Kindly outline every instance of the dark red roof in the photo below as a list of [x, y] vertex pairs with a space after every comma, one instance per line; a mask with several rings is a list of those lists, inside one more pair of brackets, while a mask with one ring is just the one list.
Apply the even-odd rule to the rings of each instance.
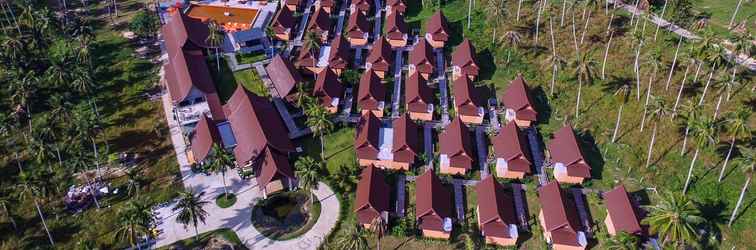
[[530, 173], [531, 165], [530, 156], [527, 149], [528, 145], [525, 137], [521, 135], [516, 124], [513, 121], [508, 123], [500, 130], [498, 134], [493, 140], [494, 153], [497, 158], [501, 158], [507, 161], [508, 168], [514, 171]]
[[465, 77], [458, 77], [454, 82], [453, 86], [454, 96], [454, 100], [459, 114], [471, 116], [477, 116], [480, 105], [478, 93], [469, 78]]
[[548, 149], [553, 163], [562, 163], [566, 168], [569, 176], [574, 176], [588, 178], [591, 176], [590, 172], [591, 168], [583, 157], [578, 141], [571, 126], [568, 124], [560, 129], [553, 135], [553, 139], [549, 142]]
[[392, 51], [390, 46], [386, 40], [382, 37], [378, 37], [374, 43], [372, 48], [367, 58], [366, 62], [372, 64], [371, 68], [378, 71], [388, 71], [391, 64], [393, 62], [392, 57]]
[[432, 48], [425, 39], [421, 39], [413, 49], [409, 53], [409, 64], [415, 65], [417, 71], [423, 73], [430, 74], [434, 72], [435, 68], [435, 61], [432, 52]]
[[172, 15], [167, 22], [161, 29], [166, 45], [166, 48], [170, 54], [171, 52], [175, 53], [180, 49], [195, 50], [199, 50], [211, 47], [206, 42], [209, 32], [208, 26], [199, 19], [197, 18], [193, 18], [179, 11]]
[[393, 147], [392, 152], [394, 156], [394, 161], [409, 163], [414, 162], [417, 156], [422, 155], [422, 143], [420, 137], [420, 128], [416, 123], [412, 121], [405, 112], [401, 117], [393, 121]]
[[641, 232], [640, 220], [636, 211], [636, 209], [631, 201], [629, 196], [624, 186], [620, 185], [611, 190], [602, 194], [610, 217], [615, 230], [617, 232], [623, 231], [632, 234], [636, 234]]
[[354, 144], [354, 146], [358, 159], [377, 159], [380, 145], [379, 143], [381, 122], [372, 112], [369, 112], [362, 116], [359, 124], [356, 130], [357, 135]]
[[373, 0], [352, 0], [351, 3], [351, 5], [356, 6], [360, 11], [361, 12], [369, 12], [371, 9], [374, 3]]
[[479, 67], [475, 60], [475, 50], [472, 44], [466, 37], [461, 44], [457, 46], [452, 54], [452, 65], [456, 66], [461, 68], [461, 74], [469, 75], [478, 76], [480, 68]]
[[318, 74], [313, 92], [313, 95], [320, 98], [323, 105], [327, 106], [331, 106], [331, 102], [336, 98], [341, 99], [344, 93], [344, 88], [339, 79], [337, 75], [328, 67], [327, 67]]
[[510, 238], [508, 225], [513, 224], [517, 224], [515, 213], [515, 207], [513, 197], [495, 179], [491, 174], [478, 183], [476, 187], [478, 203], [478, 212], [479, 220], [483, 229], [483, 233], [487, 236], [501, 237]]
[[365, 71], [360, 78], [360, 82], [358, 90], [358, 105], [361, 109], [366, 110], [375, 110], [379, 109], [379, 102], [385, 102], [386, 98], [386, 91], [385, 87], [381, 82], [379, 77], [371, 69]]
[[564, 192], [559, 186], [559, 182], [552, 181], [538, 189], [540, 203], [543, 214], [544, 226], [548, 232], [551, 232], [553, 242], [557, 244], [562, 244], [575, 246], [579, 246], [577, 239], [577, 232], [580, 231], [580, 224], [575, 204]]
[[451, 194], [447, 188], [442, 184], [434, 172], [430, 170], [417, 177], [416, 182], [416, 219], [420, 220], [419, 222], [422, 229], [441, 231], [443, 230], [443, 218], [452, 218], [452, 207]]
[[537, 121], [537, 112], [534, 107], [529, 94], [528, 88], [525, 81], [519, 73], [518, 75], [510, 84], [502, 96], [502, 103], [506, 108], [514, 110], [516, 113], [516, 118], [522, 120], [533, 121]]
[[247, 162], [256, 159], [267, 148], [271, 148], [282, 153], [294, 152], [294, 147], [288, 136], [288, 132], [278, 113], [271, 102], [264, 98], [246, 91], [243, 86], [238, 85], [236, 90], [223, 108], [229, 121], [237, 143], [237, 145], [234, 149], [236, 160], [239, 165], [243, 165]]
[[347, 69], [351, 60], [351, 56], [349, 44], [345, 38], [339, 34], [332, 40], [331, 45], [329, 57], [329, 67], [336, 69]]
[[323, 7], [335, 7], [336, 5], [336, 1], [334, 0], [319, 0], [320, 6]]
[[294, 27], [296, 22], [292, 11], [287, 8], [280, 8], [279, 12], [276, 15], [270, 25], [273, 32], [279, 34], [283, 34], [287, 32], [287, 29], [290, 33]]
[[407, 7], [403, 0], [388, 0], [386, 4], [386, 6], [390, 6], [392, 10], [402, 13], [403, 13], [406, 11], [406, 7]]
[[204, 161], [211, 151], [214, 144], [218, 143], [219, 145], [222, 143], [219, 131], [214, 122], [204, 115], [202, 115], [197, 124], [194, 131], [191, 141], [191, 148], [195, 161], [198, 162]]
[[382, 170], [381, 170], [371, 165], [364, 168], [360, 176], [360, 180], [357, 185], [354, 212], [357, 213], [357, 219], [360, 224], [371, 224], [374, 218], [380, 216], [380, 213], [389, 211], [390, 186], [385, 183], [385, 177]]
[[319, 7], [312, 16], [309, 24], [307, 28], [309, 32], [316, 32], [316, 34], [320, 35], [324, 32], [330, 31], [331, 23], [330, 15], [326, 11]]
[[311, 48], [305, 44], [299, 51], [295, 62], [295, 66], [299, 68], [306, 67], [316, 67], [319, 59], [319, 54], [320, 50], [317, 48]]
[[288, 59], [284, 59], [281, 55], [276, 55], [265, 68], [277, 92], [279, 97], [285, 97], [292, 93], [296, 86], [298, 84], [302, 82], [302, 78], [298, 71], [294, 67]]
[[169, 63], [165, 65], [165, 76], [169, 92], [174, 102], [180, 102], [187, 98], [193, 88], [197, 89], [205, 94], [211, 94], [216, 92], [202, 49], [209, 47], [205, 42], [209, 32], [207, 26], [198, 19], [187, 16], [180, 12], [176, 12], [162, 28], [161, 30], [164, 37]]
[[285, 0], [287, 5], [293, 5], [300, 6], [302, 4], [302, 0]]
[[451, 123], [439, 136], [440, 152], [442, 154], [446, 154], [452, 166], [459, 167], [463, 167], [466, 169], [471, 169], [474, 159], [473, 149], [471, 143], [470, 132], [468, 128], [461, 120], [458, 115]]
[[350, 14], [346, 31], [348, 37], [353, 38], [364, 38], [370, 31], [371, 26], [369, 21], [366, 15], [359, 11], [355, 11]]
[[391, 12], [386, 18], [386, 31], [385, 31], [387, 39], [392, 40], [402, 40], [406, 39], [406, 35], [409, 33], [409, 29], [407, 25], [404, 20], [404, 16], [399, 12]]
[[433, 103], [433, 91], [427, 84], [424, 78], [420, 77], [419, 73], [415, 72], [414, 74], [410, 75], [407, 79], [405, 83], [405, 101], [408, 111], [412, 112], [416, 112], [425, 113], [428, 111], [428, 105]]
[[448, 22], [443, 13], [439, 10], [432, 16], [426, 26], [426, 32], [431, 34], [431, 38], [436, 41], [447, 41], [449, 37]]
[[268, 185], [271, 182], [275, 180], [282, 180], [285, 184], [284, 178], [295, 178], [286, 154], [275, 151], [277, 150], [266, 149], [265, 155], [261, 163], [260, 161], [261, 167], [258, 176], [256, 177], [258, 185], [261, 189]]

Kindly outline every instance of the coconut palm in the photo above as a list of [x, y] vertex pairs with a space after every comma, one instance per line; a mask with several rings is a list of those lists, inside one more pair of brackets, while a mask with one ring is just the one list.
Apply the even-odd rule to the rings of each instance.
[[604, 245], [605, 249], [612, 250], [633, 250], [638, 249], [639, 240], [637, 236], [628, 233], [623, 231], [622, 231], [614, 236], [609, 238]]
[[755, 171], [754, 167], [754, 163], [756, 156], [756, 151], [754, 148], [746, 146], [738, 146], [741, 156], [738, 158], [736, 160], [737, 165], [741, 166], [745, 176], [747, 177], [740, 194], [736, 205], [728, 222], [728, 227], [730, 227], [734, 221], [741, 205], [746, 192], [752, 180]]
[[537, 9], [537, 16], [535, 25], [536, 25], [535, 29], [534, 40], [534, 44], [538, 44], [539, 32], [541, 16], [542, 16], [543, 9], [547, 8], [548, 1], [546, 0], [538, 0], [533, 3], [538, 6]]
[[575, 115], [577, 119], [579, 116], [580, 100], [583, 82], [585, 82], [589, 84], [592, 83], [595, 78], [595, 69], [596, 61], [592, 57], [592, 53], [586, 53], [581, 56], [576, 57], [572, 64], [574, 68], [574, 76], [578, 81], [578, 89], [576, 101]]
[[645, 167], [648, 168], [652, 157], [653, 148], [655, 144], [656, 135], [659, 121], [664, 117], [671, 113], [667, 103], [662, 97], [658, 96], [653, 96], [650, 101], [648, 113], [648, 119], [654, 123], [650, 142], [646, 160]]
[[314, 159], [308, 156], [304, 156], [299, 158], [295, 163], [295, 174], [297, 178], [300, 188], [306, 192], [310, 194], [310, 203], [308, 207], [310, 207], [315, 199], [315, 196], [313, 190], [318, 188], [318, 179], [320, 178], [319, 173], [322, 164], [317, 163]]
[[616, 140], [620, 125], [620, 123], [624, 106], [627, 102], [631, 93], [632, 85], [626, 79], [622, 78], [618, 78], [609, 82], [604, 88], [605, 91], [610, 92], [614, 95], [621, 97], [621, 102], [618, 109], [617, 118], [615, 125], [614, 131], [612, 134], [611, 141], [613, 144]]
[[305, 86], [305, 84], [297, 84], [297, 90], [294, 96], [295, 103], [293, 104], [298, 108], [302, 108], [302, 109], [306, 108], [309, 104], [313, 102], [312, 91], [310, 91], [309, 86]]
[[313, 104], [308, 107], [305, 111], [307, 118], [305, 123], [320, 140], [321, 151], [320, 156], [322, 160], [326, 160], [325, 155], [324, 145], [325, 143], [324, 136], [332, 130], [334, 126], [329, 117], [329, 112], [322, 106], [317, 104]]
[[611, 30], [609, 33], [609, 38], [607, 43], [602, 63], [601, 74], [602, 81], [604, 78], [605, 80], [605, 69], [606, 63], [608, 56], [609, 51], [612, 39], [613, 39], [614, 31], [615, 30]]
[[122, 240], [127, 239], [132, 248], [139, 248], [139, 235], [148, 235], [153, 220], [151, 208], [142, 202], [138, 201], [129, 201], [126, 206], [119, 210], [117, 216], [117, 228], [115, 232], [115, 237]]
[[496, 35], [497, 27], [501, 25], [503, 19], [506, 17], [507, 13], [506, 4], [505, 0], [489, 0], [486, 2], [486, 6], [485, 10], [487, 14], [488, 19], [493, 25], [492, 42], [495, 43], [497, 37]]
[[677, 64], [677, 60], [679, 55], [679, 51], [682, 44], [683, 38], [683, 36], [680, 36], [677, 45], [676, 49], [674, 54], [673, 61], [670, 67], [670, 71], [665, 85], [665, 90], [668, 90], [671, 80], [673, 74]]
[[718, 183], [722, 181], [728, 163], [732, 154], [732, 152], [738, 137], [743, 136], [748, 139], [751, 138], [751, 128], [749, 122], [751, 111], [744, 106], [740, 106], [738, 109], [729, 114], [725, 121], [726, 128], [731, 136], [730, 145], [721, 170], [718, 179]]
[[32, 199], [42, 223], [50, 243], [54, 248], [55, 244], [52, 235], [47, 225], [40, 203], [40, 199], [45, 199], [49, 193], [49, 192], [50, 179], [37, 169], [29, 169], [19, 173], [20, 182], [17, 187], [19, 190], [18, 194], [21, 199]]
[[142, 169], [141, 167], [135, 167], [126, 171], [126, 175], [127, 179], [126, 184], [127, 194], [131, 196], [133, 192], [137, 198], [139, 196], [139, 191], [142, 185], [146, 182], [143, 176]]
[[566, 63], [565, 59], [555, 53], [552, 53], [552, 54], [546, 57], [542, 63], [544, 66], [549, 67], [552, 69], [552, 77], [550, 87], [550, 93], [549, 95], [553, 96], [555, 82], [556, 80], [558, 69], [561, 67], [565, 67]]
[[232, 154], [216, 143], [212, 145], [211, 153], [208, 164], [208, 169], [212, 172], [217, 173], [221, 173], [221, 176], [224, 189], [224, 197], [228, 197], [228, 191], [226, 183], [226, 173], [229, 167], [234, 165], [234, 159]]
[[[728, 28], [732, 28], [735, 21], [735, 19], [743, 1], [744, 0], [739, 0], [736, 6], [728, 25]], [[749, 0], [750, 3], [751, 0]]]
[[510, 62], [512, 49], [516, 52], [518, 47], [520, 46], [522, 41], [522, 37], [520, 33], [513, 29], [510, 30], [505, 32], [499, 39], [502, 43], [501, 42], [501, 46], [506, 46], [507, 52], [507, 58], [506, 63], [508, 64]]
[[338, 168], [335, 174], [335, 179], [339, 181], [335, 183], [339, 190], [343, 191], [344, 193], [348, 193], [354, 190], [355, 187], [359, 180], [359, 169], [356, 165], [350, 164], [341, 164]]
[[320, 45], [321, 39], [318, 33], [312, 31], [308, 31], [305, 35], [303, 41], [303, 48], [308, 48], [311, 50], [317, 50], [320, 48], [321, 44]]
[[657, 46], [651, 50], [643, 56], [643, 65], [646, 65], [651, 68], [651, 74], [649, 78], [644, 106], [644, 111], [642, 117], [640, 129], [641, 133], [644, 129], [647, 110], [651, 94], [653, 88], [652, 84], [656, 77], [657, 72], [658, 72], [662, 65], [663, 50]]
[[213, 20], [211, 20], [208, 25], [209, 32], [206, 41], [210, 47], [214, 48], [215, 52], [217, 69], [219, 73], [221, 69], [220, 64], [221, 64], [220, 59], [220, 55], [219, 51], [220, 47], [223, 42], [224, 36], [222, 31], [222, 27], [216, 22]]
[[377, 216], [371, 221], [370, 228], [372, 230], [376, 237], [377, 250], [381, 250], [380, 243], [382, 236], [383, 238], [384, 233], [387, 229], [387, 225], [382, 216]]
[[[598, 4], [598, 0], [585, 0], [582, 2], [583, 6], [583, 18], [585, 21], [584, 28], [581, 34], [580, 43], [578, 43], [582, 45], [586, 34], [587, 33], [588, 25], [589, 24], [593, 9], [595, 9]], [[586, 16], [586, 12], [587, 10], [587, 14]]]
[[704, 222], [704, 218], [693, 202], [683, 195], [671, 193], [666, 193], [661, 196], [657, 205], [647, 207], [651, 214], [642, 221], [649, 226], [651, 233], [657, 234], [661, 240], [661, 244], [664, 245], [669, 243], [674, 244], [676, 249], [686, 244], [695, 243], [698, 237], [696, 227], [700, 224]]
[[695, 139], [696, 144], [696, 148], [693, 159], [691, 162], [683, 191], [683, 195], [687, 192], [690, 182], [694, 166], [698, 157], [700, 150], [708, 148], [717, 143], [720, 127], [720, 122], [717, 121], [710, 117], [699, 117], [693, 121], [690, 128], [690, 132]]
[[687, 80], [688, 73], [690, 69], [692, 64], [694, 64], [694, 62], [695, 61], [691, 60], [691, 63], [688, 64], [685, 71], [684, 76], [680, 84], [680, 85], [675, 102], [673, 106], [673, 113], [675, 113], [677, 112], [677, 108], [679, 104], [685, 84]]
[[10, 222], [14, 230], [14, 232], [18, 232], [18, 227], [13, 215], [10, 210], [9, 207], [10, 205], [15, 204], [16, 201], [12, 199], [12, 198], [5, 194], [3, 194], [0, 198], [0, 206], [2, 209], [4, 217]]
[[[663, 19], [666, 12], [667, 6], [669, 2], [669, 0], [665, 0], [663, 5], [661, 13], [659, 17], [659, 18]], [[659, 24], [658, 23], [654, 34], [654, 41], [656, 41], [658, 33], [659, 30], [661, 25]], [[680, 36], [681, 38], [683, 37], [681, 36]]]
[[[685, 126], [684, 135], [681, 151], [681, 156], [686, 153], [687, 145], [687, 141], [690, 129], [695, 120], [697, 120], [701, 112], [689, 99], [685, 104], [682, 105], [681, 112], [681, 116], [679, 116], [681, 121]], [[676, 116], [676, 112], [673, 108], [672, 113], [673, 120]]]
[[367, 238], [367, 234], [363, 228], [359, 224], [354, 224], [349, 227], [346, 234], [341, 234], [337, 239], [336, 243], [341, 249], [360, 250], [368, 250], [369, 246]]
[[178, 212], [176, 219], [177, 223], [183, 224], [185, 228], [190, 225], [194, 226], [195, 234], [195, 240], [199, 240], [199, 235], [198, 226], [199, 222], [205, 223], [205, 220], [209, 213], [203, 207], [210, 202], [203, 200], [202, 199], [205, 193], [203, 192], [196, 193], [192, 188], [186, 191], [180, 191], [178, 194], [179, 197], [176, 205], [172, 209], [173, 212]]

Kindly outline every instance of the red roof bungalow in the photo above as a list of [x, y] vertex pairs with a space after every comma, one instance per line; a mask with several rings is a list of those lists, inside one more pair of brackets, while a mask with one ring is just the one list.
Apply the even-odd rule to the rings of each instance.
[[477, 209], [479, 230], [486, 240], [486, 244], [493, 244], [503, 246], [515, 246], [518, 238], [517, 220], [515, 214], [515, 207], [513, 198], [511, 194], [504, 190], [504, 187], [497, 182], [494, 177], [489, 175], [478, 183], [476, 187], [478, 203]]
[[462, 76], [466, 76], [473, 80], [478, 76], [480, 68], [479, 67], [475, 60], [475, 50], [471, 42], [466, 38], [465, 38], [461, 44], [457, 46], [452, 54], [452, 75], [453, 79], [455, 79]]
[[272, 21], [270, 25], [271, 29], [274, 34], [274, 38], [283, 41], [289, 41], [296, 24], [296, 21], [293, 15], [294, 10], [287, 8], [281, 8]]
[[581, 231], [581, 225], [578, 217], [576, 205], [574, 203], [560, 187], [558, 182], [552, 181], [538, 189], [539, 196], [539, 200], [541, 204], [541, 210], [539, 214], [539, 221], [542, 227], [546, 241], [551, 243], [554, 249], [559, 250], [570, 250], [585, 249], [587, 245], [587, 237], [585, 232]]
[[317, 48], [310, 48], [309, 45], [305, 45], [298, 51], [299, 53], [295, 60], [295, 67], [299, 69], [303, 69], [305, 73], [312, 74], [317, 74], [322, 71], [324, 67], [319, 67], [318, 63], [320, 55], [320, 50]]
[[432, 169], [431, 171], [427, 171], [416, 179], [416, 220], [420, 229], [425, 237], [441, 239], [449, 239], [451, 233], [453, 228], [452, 221], [452, 207], [451, 194], [447, 188], [442, 184]]
[[256, 178], [259, 187], [265, 197], [270, 194], [277, 192], [291, 189], [296, 181], [296, 179], [288, 160], [288, 156], [277, 151], [268, 149], [269, 150], [265, 150], [265, 158], [261, 161], [256, 163], [254, 172], [257, 173]]
[[449, 39], [449, 35], [448, 22], [442, 12], [439, 10], [432, 16], [426, 26], [426, 33], [425, 38], [430, 44], [433, 48], [443, 48], [445, 44]]
[[336, 0], [316, 0], [315, 3], [315, 7], [318, 8], [322, 9], [329, 14], [332, 14], [334, 9], [338, 7], [337, 6]]
[[515, 179], [522, 179], [526, 175], [531, 173], [531, 163], [528, 149], [528, 143], [525, 137], [520, 132], [514, 122], [508, 122], [499, 132], [493, 140], [494, 155], [496, 160], [496, 173], [498, 177], [501, 177]]
[[554, 165], [554, 178], [560, 182], [579, 184], [583, 182], [584, 178], [591, 178], [591, 168], [584, 158], [576, 137], [570, 125], [567, 125], [559, 130], [553, 135], [553, 139], [549, 142], [548, 149], [551, 161]]
[[374, 4], [374, 1], [370, 0], [352, 0], [351, 3], [350, 8], [350, 12], [358, 12], [355, 9], [364, 14], [369, 14]]
[[408, 37], [409, 29], [407, 25], [404, 20], [404, 16], [398, 12], [392, 12], [387, 15], [386, 20], [386, 38], [393, 49], [406, 46], [408, 41]]
[[303, 4], [303, 1], [301, 0], [285, 0], [285, 5], [288, 10], [293, 11], [297, 11], [299, 7]]
[[417, 157], [423, 153], [422, 147], [422, 143], [420, 135], [420, 127], [415, 123], [404, 113], [400, 118], [394, 120], [392, 125], [393, 131], [392, 151], [393, 157], [393, 163], [391, 169], [408, 171], [410, 167], [416, 161]]
[[330, 30], [332, 22], [331, 23], [330, 14], [324, 10], [319, 8], [315, 12], [311, 18], [310, 22], [307, 28], [308, 32], [313, 32], [320, 37], [320, 43], [324, 43], [328, 41], [328, 38], [330, 34]]
[[328, 62], [329, 66], [337, 75], [341, 75], [341, 72], [349, 68], [350, 63], [351, 59], [350, 49], [348, 41], [341, 35], [336, 35], [332, 41], [330, 51]]
[[459, 118], [455, 118], [451, 123], [439, 136], [440, 152], [440, 172], [444, 174], [459, 174], [464, 175], [468, 170], [472, 168], [474, 161], [474, 154], [469, 129]]
[[407, 7], [403, 0], [387, 0], [386, 5], [386, 10], [387, 14], [392, 14], [390, 13], [396, 12], [402, 14], [406, 13], [405, 12]]
[[613, 236], [620, 232], [625, 232], [631, 234], [640, 234], [641, 232], [640, 220], [635, 208], [624, 186], [620, 185], [609, 191], [602, 194], [607, 208], [607, 215], [605, 222], [609, 234]]
[[469, 78], [465, 77], [461, 77], [454, 80], [453, 89], [454, 102], [458, 116], [460, 117], [462, 121], [466, 123], [482, 124], [485, 113], [485, 109], [480, 104], [477, 88], [474, 87]]
[[426, 80], [421, 77], [419, 73], [416, 72], [408, 77], [405, 83], [405, 101], [409, 117], [414, 120], [421, 120], [428, 121], [432, 120], [434, 109], [433, 99], [434, 98], [432, 89], [428, 86]]
[[186, 151], [190, 163], [196, 163], [203, 164], [205, 159], [211, 154], [212, 148], [216, 144], [221, 145], [222, 143], [220, 133], [214, 122], [208, 117], [203, 115], [198, 122], [191, 137], [191, 150]]
[[424, 79], [428, 80], [433, 73], [435, 69], [435, 61], [432, 53], [432, 49], [428, 43], [428, 42], [424, 40], [420, 40], [415, 47], [409, 53], [409, 57], [408, 74], [412, 75], [413, 73], [418, 72]]
[[360, 176], [360, 180], [357, 185], [355, 202], [354, 207], [354, 212], [357, 216], [357, 222], [366, 229], [370, 229], [373, 222], [376, 218], [383, 219], [386, 224], [388, 221], [388, 215], [390, 207], [390, 186], [385, 183], [385, 177], [382, 170], [370, 165], [364, 168]]
[[390, 66], [393, 62], [392, 57], [393, 52], [390, 47], [386, 40], [382, 37], [378, 37], [374, 43], [372, 48], [366, 60], [366, 69], [372, 69], [376, 74], [376, 75], [382, 79], [384, 78], [386, 73], [390, 71]]
[[528, 88], [525, 81], [519, 73], [518, 75], [510, 84], [502, 96], [502, 103], [506, 109], [505, 118], [508, 121], [515, 121], [518, 126], [523, 128], [528, 127], [537, 120], [537, 112], [535, 109], [530, 97]]
[[352, 11], [348, 20], [347, 29], [346, 28], [347, 39], [352, 46], [363, 46], [367, 45], [371, 27], [370, 22], [365, 14], [359, 11]]
[[315, 84], [313, 92], [313, 96], [317, 97], [321, 105], [327, 109], [331, 113], [336, 113], [342, 97], [344, 93], [344, 88], [339, 79], [337, 75], [327, 67], [318, 74]]
[[362, 115], [360, 122], [356, 130], [356, 138], [354, 144], [355, 151], [360, 166], [369, 166], [379, 163], [378, 155], [380, 150], [380, 143], [381, 121], [376, 116], [371, 113], [367, 113]]
[[363, 115], [369, 112], [373, 113], [376, 117], [382, 117], [386, 99], [386, 90], [379, 77], [374, 73], [372, 69], [368, 69], [361, 75], [358, 91], [358, 105]]
[[303, 81], [301, 76], [294, 66], [291, 63], [288, 59], [285, 59], [277, 54], [265, 68], [276, 91], [275, 96], [291, 101], [293, 100], [296, 86], [297, 84], [301, 84]]

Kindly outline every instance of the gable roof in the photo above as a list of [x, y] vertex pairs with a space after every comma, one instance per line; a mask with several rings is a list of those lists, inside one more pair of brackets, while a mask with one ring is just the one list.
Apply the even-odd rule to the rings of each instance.
[[330, 15], [322, 8], [318, 8], [313, 15], [307, 28], [309, 32], [310, 31], [315, 32], [320, 35], [322, 31], [323, 32], [329, 31], [331, 26], [331, 22]]
[[207, 24], [203, 23], [200, 19], [191, 17], [185, 14], [181, 11], [176, 11], [169, 19], [165, 25], [161, 29], [166, 45], [167, 50], [174, 53], [181, 49], [197, 50], [211, 47], [205, 42], [209, 34], [209, 30]]
[[349, 45], [348, 41], [342, 36], [338, 33], [331, 42], [331, 47], [329, 57], [329, 67], [336, 69], [346, 69], [351, 61], [351, 57]]
[[366, 12], [370, 11], [373, 6], [373, 1], [369, 0], [352, 0], [351, 3], [351, 5], [353, 5], [357, 7], [361, 12]]
[[347, 36], [351, 38], [361, 38], [370, 31], [370, 23], [366, 16], [362, 12], [358, 11], [353, 11], [349, 17], [346, 32], [347, 30]]
[[298, 84], [302, 82], [302, 78], [298, 71], [294, 67], [288, 59], [284, 59], [281, 55], [276, 55], [265, 68], [273, 85], [278, 93], [279, 97], [285, 97], [292, 93], [296, 86]]
[[200, 162], [205, 160], [212, 150], [212, 146], [216, 143], [220, 144], [222, 143], [219, 131], [214, 122], [204, 115], [202, 115], [197, 124], [194, 130], [193, 135], [191, 139], [191, 148], [194, 158], [196, 162]]
[[401, 40], [405, 39], [405, 36], [409, 33], [409, 29], [404, 19], [404, 17], [401, 13], [397, 11], [392, 11], [386, 18], [386, 37], [391, 40]]
[[344, 87], [341, 83], [337, 75], [327, 66], [324, 70], [318, 73], [313, 91], [313, 95], [317, 97], [321, 97], [326, 98], [328, 103], [334, 98], [342, 98], [344, 91]]
[[558, 162], [564, 164], [567, 169], [568, 175], [573, 176], [586, 177], [586, 178], [590, 177], [590, 167], [585, 160], [581, 151], [578, 141], [572, 128], [569, 124], [568, 124], [554, 133], [553, 138], [549, 143], [548, 148], [550, 155], [554, 162]]
[[357, 136], [355, 140], [354, 145], [355, 149], [358, 150], [365, 147], [370, 147], [378, 149], [379, 145], [379, 134], [381, 126], [381, 121], [371, 112], [369, 112], [361, 116], [360, 122], [356, 130]]
[[[422, 147], [419, 135], [420, 127], [410, 119], [408, 114], [404, 113], [399, 118], [394, 120], [392, 124], [393, 130], [393, 139], [392, 152], [407, 151], [412, 153], [413, 157], [422, 153]], [[401, 160], [407, 160], [406, 158]]]
[[429, 215], [439, 217], [440, 219], [452, 217], [451, 196], [449, 191], [440, 181], [434, 172], [431, 170], [424, 173], [416, 178], [416, 218], [420, 218]]
[[414, 74], [410, 75], [407, 79], [405, 83], [405, 101], [408, 111], [413, 112], [420, 112], [424, 113], [428, 111], [428, 105], [433, 103], [433, 92], [427, 84], [424, 78], [420, 77], [420, 72], [415, 72]]
[[452, 54], [452, 65], [457, 66], [461, 68], [463, 74], [474, 75], [478, 75], [479, 67], [475, 60], [475, 50], [472, 44], [466, 37], [461, 44], [455, 48]]
[[478, 212], [479, 220], [486, 236], [495, 236], [491, 234], [506, 234], [504, 235], [496, 235], [500, 237], [510, 237], [508, 230], [485, 230], [488, 224], [492, 224], [493, 227], [504, 228], [511, 224], [517, 224], [514, 202], [513, 198], [509, 192], [505, 190], [503, 186], [497, 182], [493, 176], [489, 175], [478, 183], [476, 186], [478, 201]]
[[[471, 143], [470, 132], [468, 128], [461, 120], [458, 115], [445, 130], [439, 135], [440, 153], [445, 154], [450, 158], [457, 156], [464, 156], [473, 160], [473, 151]], [[468, 168], [472, 166], [465, 166]]]
[[432, 53], [432, 49], [426, 40], [420, 39], [417, 44], [409, 53], [409, 64], [416, 65], [416, 70], [422, 73], [433, 73], [435, 64], [435, 61]]
[[258, 185], [261, 189], [267, 186], [271, 182], [275, 180], [280, 179], [283, 177], [294, 178], [294, 174], [289, 163], [288, 158], [286, 155], [277, 151], [269, 149], [265, 149], [265, 155], [261, 164], [260, 174], [256, 177]]
[[502, 96], [502, 102], [506, 108], [513, 109], [516, 113], [516, 118], [521, 120], [536, 121], [537, 119], [537, 112], [531, 100], [527, 85], [521, 74], [518, 74], [516, 78], [512, 80]]
[[577, 244], [577, 232], [580, 231], [580, 224], [574, 202], [567, 198], [563, 190], [559, 186], [559, 182], [552, 181], [538, 189], [539, 197], [543, 214], [544, 226], [548, 232], [551, 232], [553, 240], [557, 243], [573, 245]]
[[295, 62], [295, 66], [299, 68], [306, 67], [316, 67], [319, 59], [319, 55], [320, 51], [318, 48], [312, 48], [306, 43], [299, 51]]
[[205, 41], [209, 33], [207, 25], [201, 22], [200, 19], [190, 17], [178, 11], [171, 16], [169, 20], [161, 29], [165, 42], [169, 63], [164, 66], [166, 83], [168, 90], [173, 102], [180, 102], [186, 99], [195, 87], [205, 95], [217, 93], [215, 87], [203, 54], [201, 49], [209, 47]]
[[477, 115], [480, 105], [478, 93], [468, 77], [458, 77], [454, 82], [453, 86], [454, 96], [454, 100], [455, 104], [458, 109], [458, 113], [466, 115]]
[[397, 12], [403, 13], [406, 11], [406, 7], [407, 7], [403, 0], [387, 0], [386, 5], [387, 6], [391, 7], [391, 9], [396, 11]]
[[383, 36], [379, 36], [375, 41], [366, 61], [367, 63], [371, 63], [378, 70], [384, 71], [388, 70], [389, 66], [392, 61], [392, 51], [390, 46]]
[[636, 211], [624, 186], [620, 185], [610, 191], [602, 193], [608, 212], [608, 216], [610, 216], [613, 225], [616, 232], [624, 231], [631, 234], [635, 234], [641, 232], [640, 220]]
[[358, 105], [363, 109], [378, 109], [379, 105], [378, 103], [386, 100], [386, 90], [384, 85], [380, 82], [380, 78], [376, 75], [372, 69], [368, 69], [361, 75], [358, 91]]
[[438, 41], [447, 41], [449, 37], [448, 22], [446, 18], [443, 14], [441, 10], [438, 10], [430, 19], [426, 26], [426, 32], [430, 34], [432, 39]]
[[[364, 168], [360, 176], [360, 179], [357, 185], [354, 212], [358, 213], [357, 220], [362, 224], [370, 224], [374, 218], [384, 211], [389, 211], [390, 186], [384, 182], [385, 178], [383, 171], [371, 165]], [[360, 211], [369, 210], [365, 212]]]
[[272, 30], [276, 33], [285, 33], [287, 29], [293, 29], [296, 22], [292, 11], [287, 8], [280, 8], [279, 12], [275, 16], [270, 24]]
[[[508, 161], [508, 168], [515, 171], [530, 173], [530, 168], [531, 162], [529, 159], [529, 152], [527, 148], [528, 143], [524, 136], [521, 135], [515, 122], [511, 121], [500, 129], [500, 130], [493, 140], [494, 155], [498, 158], [502, 158]], [[511, 161], [517, 159], [513, 165]]]

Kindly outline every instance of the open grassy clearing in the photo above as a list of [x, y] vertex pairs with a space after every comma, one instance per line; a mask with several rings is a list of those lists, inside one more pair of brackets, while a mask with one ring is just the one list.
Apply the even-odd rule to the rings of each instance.
[[[728, 34], [728, 25], [732, 17], [732, 15], [739, 0], [698, 0], [694, 2], [694, 9], [711, 14], [710, 24], [714, 27], [716, 32], [720, 34]], [[745, 20], [749, 20], [751, 25], [747, 24], [753, 31], [753, 21], [756, 20], [756, 5], [751, 1], [743, 1], [735, 19], [735, 25]]]

